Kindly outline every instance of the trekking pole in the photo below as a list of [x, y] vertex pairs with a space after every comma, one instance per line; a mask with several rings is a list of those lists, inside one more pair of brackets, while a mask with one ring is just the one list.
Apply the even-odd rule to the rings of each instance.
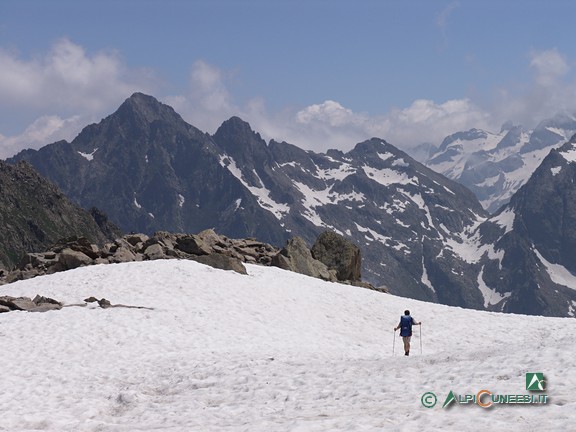
[[395, 353], [395, 331], [394, 329], [393, 336], [393, 356]]
[[420, 324], [420, 340], [421, 356], [422, 354], [422, 333], [421, 328], [422, 330], [422, 325]]

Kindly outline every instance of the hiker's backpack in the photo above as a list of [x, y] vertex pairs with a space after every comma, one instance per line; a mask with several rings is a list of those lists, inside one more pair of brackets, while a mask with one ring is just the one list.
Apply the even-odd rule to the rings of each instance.
[[413, 320], [411, 316], [409, 315], [402, 315], [400, 321], [400, 336], [405, 337], [411, 336], [412, 334], [412, 326]]

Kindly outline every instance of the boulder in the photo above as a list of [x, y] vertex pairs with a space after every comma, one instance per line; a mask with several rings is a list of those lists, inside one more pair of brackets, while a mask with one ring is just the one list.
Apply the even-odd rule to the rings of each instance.
[[82, 252], [73, 250], [68, 248], [64, 248], [59, 254], [58, 261], [62, 266], [64, 270], [74, 269], [75, 268], [92, 264], [93, 260], [92, 258]]
[[127, 262], [136, 261], [136, 255], [128, 248], [124, 246], [121, 246], [116, 249], [114, 253], [108, 260], [112, 263], [120, 263]]
[[7, 307], [11, 310], [16, 310], [25, 311], [30, 310], [35, 308], [36, 306], [31, 299], [23, 297], [18, 297], [2, 296], [0, 299], [0, 305]]
[[145, 242], [143, 247], [145, 248], [153, 244], [159, 244], [163, 246], [167, 250], [173, 250], [175, 246], [177, 237], [176, 235], [165, 231], [158, 231], [147, 241]]
[[54, 265], [58, 262], [57, 254], [51, 250], [47, 252], [39, 253], [29, 253], [24, 256], [20, 261], [17, 268], [21, 270], [26, 270], [35, 267], [39, 267], [48, 268]]
[[272, 265], [283, 269], [288, 270], [309, 276], [335, 282], [334, 274], [330, 273], [326, 265], [312, 257], [312, 255], [305, 242], [301, 237], [294, 237], [288, 241], [285, 247], [277, 254], [272, 259]]
[[146, 242], [150, 238], [145, 234], [139, 233], [137, 234], [130, 234], [123, 236], [123, 239], [127, 242], [134, 247], [138, 248], [138, 246]]
[[336, 271], [336, 276], [339, 281], [361, 281], [361, 259], [360, 250], [357, 246], [340, 235], [330, 231], [325, 231], [317, 239], [311, 250], [312, 256], [326, 265], [330, 269]]
[[36, 295], [32, 301], [36, 305], [36, 309], [30, 310], [33, 312], [44, 312], [52, 310], [57, 310], [61, 309], [63, 304], [54, 299], [38, 295]]
[[193, 260], [212, 267], [215, 268], [225, 270], [232, 270], [238, 273], [243, 274], [247, 274], [246, 269], [240, 260], [236, 258], [224, 255], [218, 254], [210, 254], [212, 255], [207, 255], [191, 256], [190, 258]]
[[144, 251], [144, 255], [145, 259], [150, 260], [164, 259], [166, 256], [164, 252], [164, 250], [160, 244], [156, 243], [157, 244], [152, 244], [147, 247]]
[[0, 306], [4, 312], [15, 310], [33, 312], [44, 312], [50, 310], [60, 309], [63, 305], [55, 300], [37, 295], [34, 300], [24, 297], [17, 297], [4, 296], [0, 297]]
[[208, 247], [213, 248], [217, 246], [221, 248], [226, 248], [229, 246], [229, 242], [227, 238], [223, 236], [218, 235], [213, 229], [207, 229], [200, 232], [198, 236]]
[[212, 253], [212, 248], [208, 244], [204, 242], [200, 236], [196, 235], [183, 235], [185, 236], [178, 237], [176, 243], [175, 248], [179, 250], [188, 254], [195, 255], [208, 255]]
[[91, 243], [86, 237], [73, 236], [68, 238], [62, 239], [60, 240], [49, 249], [55, 253], [60, 253], [66, 249], [70, 249], [74, 251], [81, 252], [86, 255], [93, 259], [97, 258], [99, 254], [99, 248], [95, 245]]

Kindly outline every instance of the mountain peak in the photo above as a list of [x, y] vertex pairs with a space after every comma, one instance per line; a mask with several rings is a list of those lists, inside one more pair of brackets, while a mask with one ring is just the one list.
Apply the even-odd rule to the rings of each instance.
[[139, 118], [148, 123], [156, 120], [179, 121], [183, 121], [180, 115], [175, 112], [173, 108], [162, 103], [152, 96], [137, 92], [131, 95], [119, 108], [115, 113], [122, 115]]
[[259, 152], [266, 147], [266, 142], [261, 138], [260, 134], [254, 131], [249, 124], [237, 116], [234, 116], [223, 122], [216, 132], [213, 137], [217, 144], [231, 155], [237, 155], [246, 151], [251, 153], [257, 148]]
[[222, 136], [231, 135], [242, 136], [246, 137], [256, 135], [260, 138], [260, 135], [253, 131], [249, 123], [236, 116], [232, 116], [232, 117], [225, 121], [221, 125], [216, 132], [215, 136]]

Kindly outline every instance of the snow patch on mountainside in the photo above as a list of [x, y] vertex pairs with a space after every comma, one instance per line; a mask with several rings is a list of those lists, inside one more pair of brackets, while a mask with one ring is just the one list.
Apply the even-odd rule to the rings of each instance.
[[326, 155], [326, 159], [331, 162], [339, 164], [338, 167], [334, 168], [320, 169], [322, 168], [317, 167], [317, 174], [313, 177], [326, 181], [333, 181], [337, 180], [342, 181], [348, 176], [356, 173], [357, 169], [351, 165], [334, 159]]
[[253, 186], [247, 183], [241, 171], [232, 157], [225, 155], [220, 155], [220, 165], [227, 168], [256, 198], [261, 207], [269, 211], [280, 221], [290, 210], [290, 208], [287, 204], [275, 202], [270, 196], [271, 192], [267, 189], [255, 170], [253, 170], [253, 173], [256, 177], [261, 185], [261, 187]]
[[559, 153], [569, 162], [572, 163], [576, 162], [576, 146], [573, 145], [570, 149], [565, 151]]
[[[495, 305], [499, 303], [503, 300], [511, 296], [511, 292], [509, 292], [502, 294], [493, 289], [489, 288], [486, 284], [483, 279], [484, 267], [482, 267], [477, 279], [479, 289], [483, 295], [484, 301], [484, 307], [486, 308], [490, 306]], [[503, 303], [502, 307], [505, 305]]]
[[78, 151], [79, 154], [83, 157], [89, 161], [92, 161], [94, 157], [94, 155], [98, 149], [99, 148], [95, 148], [91, 153], [85, 153]]
[[512, 231], [514, 223], [515, 217], [514, 208], [507, 208], [498, 215], [489, 219], [501, 227], [505, 229], [505, 231], [502, 235]]
[[364, 165], [362, 168], [368, 177], [375, 181], [384, 186], [389, 186], [395, 184], [407, 185], [409, 184], [418, 185], [418, 179], [415, 177], [410, 177], [405, 173], [395, 170], [388, 168], [379, 169]]
[[554, 283], [576, 290], [576, 276], [563, 266], [559, 264], [555, 264], [548, 261], [541, 255], [537, 248], [533, 247], [534, 252], [540, 261], [544, 266], [550, 278]]

